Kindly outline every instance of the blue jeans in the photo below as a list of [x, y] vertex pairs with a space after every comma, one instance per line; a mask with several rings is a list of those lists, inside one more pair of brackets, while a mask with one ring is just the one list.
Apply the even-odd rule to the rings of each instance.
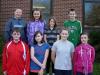
[[55, 75], [72, 75], [72, 70], [59, 70], [55, 69]]
[[[76, 75], [86, 75], [84, 73], [80, 72], [76, 72]], [[92, 75], [92, 73], [88, 73], [87, 75]]]

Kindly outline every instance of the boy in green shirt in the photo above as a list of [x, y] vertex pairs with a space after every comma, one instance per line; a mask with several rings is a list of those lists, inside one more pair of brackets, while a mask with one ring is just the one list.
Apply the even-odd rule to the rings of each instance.
[[75, 10], [74, 9], [70, 9], [69, 13], [68, 14], [70, 19], [65, 21], [64, 22], [64, 27], [68, 29], [69, 33], [69, 37], [68, 40], [72, 42], [75, 46], [79, 43], [80, 34], [82, 33], [82, 26], [80, 21], [76, 20], [76, 15], [77, 17]]

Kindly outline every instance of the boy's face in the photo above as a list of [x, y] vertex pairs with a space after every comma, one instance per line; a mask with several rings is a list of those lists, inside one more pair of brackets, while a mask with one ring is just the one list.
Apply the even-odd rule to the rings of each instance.
[[69, 14], [70, 19], [72, 19], [76, 18], [76, 12], [74, 11], [70, 11]]
[[84, 34], [85, 35], [81, 35], [81, 42], [85, 44], [88, 42], [88, 36]]
[[12, 37], [14, 41], [15, 39], [17, 42], [20, 38], [21, 37], [20, 32], [13, 31], [15, 32], [12, 33]]

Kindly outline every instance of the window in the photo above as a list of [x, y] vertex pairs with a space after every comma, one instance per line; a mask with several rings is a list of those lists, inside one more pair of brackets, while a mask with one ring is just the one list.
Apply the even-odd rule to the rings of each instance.
[[42, 13], [43, 17], [42, 15], [43, 19], [45, 19], [47, 21], [51, 14], [51, 0], [32, 0], [32, 9], [38, 8], [41, 9]]
[[84, 9], [85, 7], [85, 13], [84, 11], [85, 14], [84, 19], [85, 23], [84, 21], [86, 27], [87, 26], [100, 26], [100, 0], [84, 0], [84, 7], [85, 5]]

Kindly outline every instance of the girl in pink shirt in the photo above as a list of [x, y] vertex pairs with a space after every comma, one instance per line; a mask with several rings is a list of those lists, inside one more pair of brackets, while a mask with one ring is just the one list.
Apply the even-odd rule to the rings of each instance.
[[95, 51], [94, 47], [93, 47], [89, 44], [88, 43], [88, 34], [87, 33], [83, 33], [81, 36], [81, 44], [77, 46], [74, 54], [74, 67], [76, 70], [76, 74], [74, 75], [92, 75], [93, 69], [93, 64], [95, 57]]

